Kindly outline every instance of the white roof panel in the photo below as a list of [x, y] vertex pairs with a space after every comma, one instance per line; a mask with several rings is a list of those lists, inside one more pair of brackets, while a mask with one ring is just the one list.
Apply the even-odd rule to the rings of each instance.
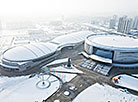
[[[56, 51], [58, 47], [63, 46], [67, 44], [83, 42], [87, 36], [92, 34], [94, 32], [86, 31], [80, 31], [82, 32], [77, 32], [66, 35], [60, 36], [52, 40], [50, 44], [50, 42], [44, 43], [36, 43], [28, 44], [20, 46], [15, 47], [10, 49], [5, 52], [4, 51], [3, 58], [5, 59], [13, 61], [23, 61], [36, 59], [46, 55], [52, 53]], [[53, 42], [57, 42], [59, 44], [51, 43]]]
[[48, 46], [46, 45], [45, 45], [42, 43], [36, 43], [32, 45], [38, 46], [36, 47], [41, 50], [44, 54], [50, 53], [52, 51], [46, 47]]
[[20, 46], [14, 47], [10, 49], [5, 52], [4, 51], [3, 58], [5, 59], [13, 61], [23, 61], [36, 59], [51, 53], [55, 52], [57, 48], [58, 47], [53, 44], [49, 43], [34, 43], [32, 44], [28, 44]]
[[[52, 43], [48, 42], [47, 43], [43, 43], [44, 46], [46, 47], [52, 52], [56, 51], [58, 47], [59, 46]], [[42, 43], [41, 42], [41, 44], [42, 44]]]
[[[27, 48], [29, 50], [33, 53], [38, 57], [45, 55], [45, 53], [38, 47], [34, 44], [30, 44], [28, 45], [24, 45], [23, 47]], [[39, 46], [39, 45], [38, 44], [38, 46]]]
[[7, 59], [8, 60], [16, 60], [14, 61], [18, 60], [22, 60], [33, 59], [37, 58], [37, 56], [29, 50], [26, 48], [22, 46], [17, 46], [19, 47], [15, 47], [8, 50], [3, 54], [3, 58]]
[[138, 48], [138, 40], [128, 36], [113, 35], [105, 34], [107, 35], [102, 34], [104, 35], [97, 35], [88, 37], [88, 41], [89, 40], [94, 43], [99, 45], [111, 47], [120, 48]]
[[52, 42], [58, 42], [60, 46], [61, 45], [62, 45], [70, 43], [76, 43], [84, 41], [87, 36], [92, 34], [94, 32], [88, 31], [83, 31], [79, 32], [76, 32], [74, 33], [61, 36], [58, 37], [52, 40]]

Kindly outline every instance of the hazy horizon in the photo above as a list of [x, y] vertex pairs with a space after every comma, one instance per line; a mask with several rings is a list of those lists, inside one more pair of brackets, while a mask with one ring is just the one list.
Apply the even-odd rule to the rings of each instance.
[[109, 15], [114, 14], [127, 15], [134, 16], [138, 14], [138, 0], [1, 0], [0, 3], [0, 16], [6, 17], [13, 16], [45, 16], [64, 15], [101, 15]]

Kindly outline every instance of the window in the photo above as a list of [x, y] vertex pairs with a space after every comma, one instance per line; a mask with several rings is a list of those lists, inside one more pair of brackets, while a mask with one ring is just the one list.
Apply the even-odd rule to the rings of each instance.
[[116, 63], [127, 64], [125, 63], [129, 64], [136, 63], [138, 62], [138, 52], [116, 52], [115, 55], [114, 62]]
[[106, 58], [112, 59], [113, 55], [113, 52], [111, 51], [98, 48], [94, 47], [93, 50], [93, 54]]

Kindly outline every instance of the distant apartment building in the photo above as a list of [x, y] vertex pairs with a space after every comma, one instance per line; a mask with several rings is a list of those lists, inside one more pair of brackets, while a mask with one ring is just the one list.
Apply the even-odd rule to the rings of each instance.
[[115, 29], [116, 21], [117, 16], [115, 15], [110, 19], [109, 28], [111, 29]]
[[110, 19], [109, 29], [110, 28], [111, 29], [115, 29], [115, 23], [116, 23], [115, 19]]
[[131, 18], [127, 18], [126, 16], [124, 17], [119, 18], [119, 21], [117, 31], [122, 33], [126, 33], [126, 34], [130, 33], [130, 31], [132, 27], [132, 19]]
[[132, 28], [136, 30], [138, 30], [138, 16], [136, 16], [133, 22], [133, 24]]

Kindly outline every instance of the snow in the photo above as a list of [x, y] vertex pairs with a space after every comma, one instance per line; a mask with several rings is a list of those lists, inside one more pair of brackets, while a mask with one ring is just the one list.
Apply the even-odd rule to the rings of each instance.
[[61, 102], [59, 100], [55, 100], [54, 102]]
[[[73, 46], [78, 43], [80, 43], [84, 41], [86, 37], [92, 33], [94, 32], [88, 31], [79, 31], [81, 32], [76, 32], [69, 34], [60, 36], [55, 38], [56, 39], [51, 40], [51, 42], [42, 43], [38, 42], [40, 43], [34, 43], [26, 44], [18, 46], [13, 47], [10, 49], [4, 52], [3, 56], [4, 58], [9, 60], [18, 61], [31, 60], [39, 58], [54, 52], [56, 52], [56, 50], [60, 50], [58, 48], [62, 46], [63, 47], [70, 45]], [[59, 45], [55, 44], [55, 43], [59, 43]], [[51, 43], [52, 41], [53, 43]]]
[[[42, 100], [47, 98], [51, 95], [59, 88], [60, 84], [60, 83], [61, 82], [57, 81], [52, 82], [50, 87], [45, 89], [40, 89], [36, 87], [36, 83], [40, 81], [41, 79], [36, 76], [35, 76], [31, 78], [28, 77], [30, 76], [24, 76], [20, 77], [10, 77], [12, 78], [4, 77], [0, 77], [0, 102], [33, 102], [37, 101], [41, 102]], [[52, 75], [49, 79], [49, 81], [56, 80], [58, 80], [54, 77]], [[45, 77], [48, 77], [48, 75], [45, 75]]]
[[65, 59], [59, 59], [52, 62], [46, 65], [47, 66], [58, 64], [68, 62], [68, 58], [63, 58]]
[[61, 71], [65, 72], [78, 73], [84, 73], [73, 66], [71, 68], [67, 68], [67, 66], [60, 66], [58, 67], [53, 68], [53, 71]]
[[[84, 73], [73, 66], [70, 68], [69, 68], [66, 66], [50, 67], [48, 67], [44, 66], [43, 68], [42, 66], [42, 70], [46, 71], [47, 73], [47, 71], [50, 72], [55, 75], [59, 77], [63, 82], [63, 83], [68, 82], [72, 79], [78, 74], [75, 73]], [[68, 72], [69, 73], [64, 73], [64, 72]], [[73, 74], [70, 74], [71, 73]]]
[[78, 54], [82, 54], [84, 57], [89, 58], [89, 56], [86, 52], [82, 52]]
[[53, 44], [48, 42], [46, 43], [37, 43], [25, 44], [21, 46], [17, 46], [10, 49], [5, 52], [4, 52], [3, 56], [5, 59], [9, 59], [15, 61], [19, 61], [30, 60], [42, 57], [51, 53], [55, 52], [57, 50], [57, 46], [56, 46]]
[[101, 85], [97, 83], [89, 87], [79, 94], [73, 101], [74, 102], [138, 102], [138, 97], [134, 95], [125, 93], [126, 92], [123, 92], [118, 89], [116, 89], [110, 86], [106, 85]]
[[83, 42], [87, 36], [91, 35], [93, 32], [91, 31], [78, 31], [80, 32], [75, 32], [70, 34], [64, 35], [57, 37], [51, 41], [53, 42], [61, 44], [59, 45], [62, 46], [69, 44], [76, 44], [80, 42]]
[[112, 63], [112, 60], [108, 58], [101, 57], [97, 55], [91, 54], [93, 55], [88, 56], [91, 58], [95, 60], [96, 60], [106, 63]]
[[68, 91], [66, 91], [65, 90], [64, 95], [69, 96], [70, 94], [70, 92]]
[[77, 74], [69, 74], [59, 73], [58, 76], [62, 79], [63, 83], [71, 81], [76, 75]]
[[79, 73], [83, 73], [83, 72], [79, 70], [74, 67], [73, 67], [70, 69], [69, 69], [64, 66], [58, 66], [60, 67], [56, 67], [52, 68], [52, 71], [54, 72], [51, 72], [57, 76], [62, 79], [63, 83], [68, 82], [76, 76], [77, 74], [61, 73], [56, 72], [59, 71], [63, 72], [61, 71], [65, 72], [69, 72], [76, 73], [74, 72]]
[[119, 82], [118, 83], [114, 83], [115, 85], [125, 87], [133, 90], [138, 91], [138, 78], [137, 78], [124, 74], [116, 76], [113, 78], [118, 77], [116, 78], [121, 77], [119, 80], [118, 78]]
[[[10, 77], [0, 77], [0, 102], [33, 102], [37, 101], [39, 102], [43, 100], [44, 99], [46, 99], [56, 91], [60, 86], [60, 82], [54, 77], [53, 76], [49, 77], [48, 75], [44, 75], [44, 79], [48, 79], [49, 82], [51, 82], [50, 86], [48, 85], [50, 84], [44, 80], [45, 84], [45, 86], [42, 85], [42, 83], [36, 84], [41, 81], [43, 77], [39, 75], [40, 76], [36, 75], [30, 79], [29, 76], [14, 77], [8, 78]], [[64, 66], [61, 66], [53, 68], [54, 72], [51, 73], [54, 74], [59, 77], [60, 77], [63, 82], [63, 83], [68, 82], [78, 74], [59, 73], [55, 72], [57, 71], [74, 72], [83, 73], [77, 69], [76, 68], [72, 66], [72, 67], [73, 68], [69, 69]], [[68, 95], [68, 92], [65, 92], [65, 95]]]
[[134, 76], [138, 77], [138, 74], [131, 74]]
[[118, 47], [123, 48], [137, 48], [138, 46], [138, 41], [135, 39], [131, 37], [127, 36], [113, 35], [109, 34], [111, 35], [107, 34], [109, 35], [106, 34], [101, 35], [91, 36], [88, 38], [91, 42], [93, 42], [100, 45], [108, 46], [118, 48]]
[[72, 86], [68, 89], [72, 90], [75, 90], [75, 86]]

